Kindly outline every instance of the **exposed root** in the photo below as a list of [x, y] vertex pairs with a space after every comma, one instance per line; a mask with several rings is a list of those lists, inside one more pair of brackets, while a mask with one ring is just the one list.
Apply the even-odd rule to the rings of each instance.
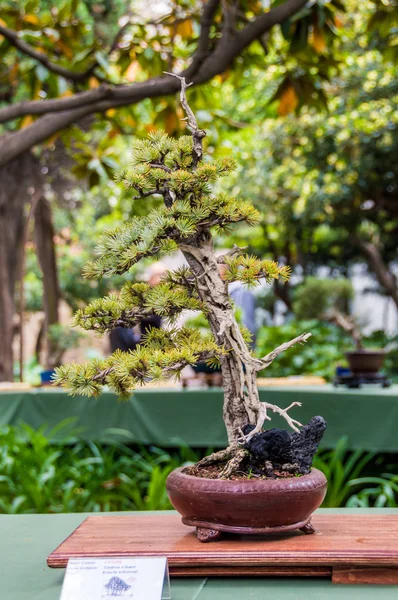
[[290, 409], [296, 406], [301, 406], [301, 402], [293, 402], [287, 408], [283, 409], [275, 405], [269, 403], [263, 402], [257, 421], [255, 428], [248, 434], [244, 435], [242, 430], [240, 430], [241, 438], [238, 443], [232, 444], [225, 449], [215, 452], [210, 455], [203, 458], [195, 465], [200, 468], [208, 466], [217, 463], [227, 462], [220, 475], [221, 478], [228, 478], [238, 470], [243, 460], [247, 455], [247, 451], [241, 446], [252, 439], [255, 435], [261, 431], [265, 420], [271, 420], [267, 415], [267, 409], [279, 414], [282, 416], [294, 431], [299, 432], [299, 427], [303, 427], [301, 423], [291, 417], [288, 413]]
[[198, 467], [202, 467], [207, 466], [212, 464], [226, 461], [230, 459], [236, 452], [239, 448], [238, 444], [233, 444], [225, 449], [215, 452], [205, 457], [199, 461], [196, 465]]
[[225, 479], [229, 478], [232, 474], [238, 470], [245, 457], [249, 454], [245, 449], [241, 448], [236, 451], [234, 455], [227, 463], [224, 468], [220, 473], [219, 478], [225, 478]]

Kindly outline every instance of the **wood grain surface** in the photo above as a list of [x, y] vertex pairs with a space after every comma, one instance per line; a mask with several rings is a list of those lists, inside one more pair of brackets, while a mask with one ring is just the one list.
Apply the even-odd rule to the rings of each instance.
[[133, 516], [89, 516], [47, 559], [49, 567], [65, 567], [70, 557], [164, 556], [168, 558], [170, 573], [176, 576], [240, 575], [249, 576], [310, 576], [331, 577], [334, 583], [377, 583], [398, 584], [398, 515], [314, 515], [312, 521], [317, 533], [310, 535], [305, 535], [299, 532], [261, 536], [246, 536], [227, 534], [219, 541], [203, 544], [196, 539], [194, 530], [182, 524], [178, 515], [141, 515]]

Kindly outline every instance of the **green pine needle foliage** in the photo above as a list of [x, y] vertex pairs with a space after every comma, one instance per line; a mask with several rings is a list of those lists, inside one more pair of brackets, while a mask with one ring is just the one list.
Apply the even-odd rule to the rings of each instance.
[[153, 287], [145, 283], [128, 283], [123, 286], [119, 295], [111, 294], [104, 298], [95, 300], [83, 309], [78, 310], [74, 319], [74, 325], [87, 330], [92, 330], [101, 334], [109, 332], [118, 327], [132, 328], [146, 318], [158, 315], [171, 322], [185, 310], [201, 310], [202, 304], [191, 289], [187, 289], [181, 285], [176, 285], [166, 281]]
[[236, 257], [227, 257], [225, 261], [227, 268], [225, 274], [225, 278], [227, 282], [240, 281], [250, 287], [258, 285], [260, 279], [264, 279], [269, 283], [276, 279], [284, 281], [288, 280], [292, 271], [289, 266], [281, 265], [271, 260], [261, 260], [254, 256], [245, 255], [241, 255]]
[[[157, 131], [149, 134], [148, 138], [134, 143], [130, 168], [122, 171], [116, 179], [130, 190], [134, 199], [144, 199], [153, 195], [160, 195], [164, 201], [163, 205], [150, 211], [148, 215], [134, 218], [130, 222], [105, 232], [99, 240], [96, 250], [97, 259], [85, 266], [84, 275], [89, 278], [100, 278], [105, 275], [123, 274], [143, 258], [154, 257], [173, 252], [183, 243], [194, 245], [208, 235], [211, 229], [226, 231], [235, 223], [244, 222], [249, 225], [255, 225], [260, 215], [251, 204], [225, 194], [214, 194], [212, 188], [217, 179], [228, 175], [236, 166], [231, 158], [206, 162], [194, 161], [192, 136], [171, 139], [165, 132]], [[213, 365], [218, 363], [225, 350], [217, 345], [213, 337], [188, 328], [165, 330], [152, 329], [133, 352], [116, 352], [105, 360], [95, 360], [85, 364], [68, 364], [56, 369], [55, 382], [62, 385], [72, 395], [97, 396], [106, 385], [122, 399], [128, 398], [135, 387], [148, 381], [178, 376], [185, 366], [205, 361]], [[206, 307], [198, 298], [194, 276], [187, 267], [166, 273], [161, 283], [153, 287], [143, 283], [127, 283], [120, 292], [95, 301], [76, 313], [75, 325], [102, 334], [119, 327], [131, 328], [147, 317], [158, 315], [172, 326], [175, 319], [183, 310], [201, 310], [206, 316]], [[255, 285], [261, 277], [269, 281], [277, 278], [288, 279], [289, 269], [270, 261], [262, 261], [249, 255], [227, 259], [227, 281], [241, 281], [248, 285]], [[245, 341], [250, 343], [250, 332], [242, 330]]]
[[105, 360], [94, 360], [84, 364], [73, 363], [64, 365], [56, 369], [55, 382], [62, 385], [71, 395], [96, 396], [100, 394], [102, 387], [106, 385], [117, 394], [120, 400], [128, 400], [132, 392], [137, 386], [151, 380], [158, 381], [170, 377], [178, 378], [181, 370], [188, 365], [193, 365], [200, 361], [209, 361], [220, 358], [224, 351], [215, 342], [212, 335], [203, 335], [197, 330], [185, 327], [171, 330], [152, 328], [146, 335], [142, 345], [132, 352], [123, 352], [118, 350]]
[[147, 139], [138, 141], [134, 144], [132, 158], [132, 169], [123, 171], [116, 179], [137, 193], [137, 198], [144, 198], [150, 195], [162, 195], [167, 200], [165, 205], [152, 210], [147, 216], [137, 217], [125, 225], [109, 230], [100, 238], [96, 251], [99, 259], [86, 265], [84, 275], [89, 278], [100, 278], [104, 275], [123, 274], [143, 258], [158, 256], [175, 251], [180, 243], [190, 243], [206, 229], [214, 226], [219, 230], [228, 230], [231, 224], [243, 221], [250, 225], [256, 225], [259, 217], [258, 211], [250, 204], [224, 194], [213, 195], [211, 185], [220, 177], [228, 175], [235, 167], [235, 162], [229, 158], [200, 164], [193, 170], [192, 165], [192, 137], [186, 136], [176, 139], [170, 138], [165, 132], [152, 132]]

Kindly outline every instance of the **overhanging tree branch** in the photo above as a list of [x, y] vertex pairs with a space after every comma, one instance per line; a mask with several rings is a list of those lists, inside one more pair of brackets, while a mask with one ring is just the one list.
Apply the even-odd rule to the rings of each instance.
[[203, 62], [207, 57], [209, 53], [210, 37], [211, 26], [213, 22], [216, 13], [221, 3], [220, 0], [208, 0], [204, 8], [200, 22], [200, 32], [197, 49], [195, 51], [191, 65], [187, 68], [184, 74], [185, 78], [189, 80], [198, 70]]
[[[84, 83], [94, 72], [99, 65], [97, 59], [84, 72], [75, 72], [65, 68], [53, 62], [43, 53], [38, 51], [19, 37], [18, 33], [0, 24], [0, 34], [4, 37], [18, 50], [24, 54], [32, 58], [44, 66], [50, 71], [66, 79], [75, 83]], [[54, 104], [56, 101], [33, 101], [29, 103], [23, 102], [14, 105], [12, 111], [0, 110], [0, 123], [28, 114], [45, 114], [49, 112], [64, 110], [62, 101], [58, 101], [58, 106]], [[109, 48], [108, 55], [117, 49], [120, 41], [131, 22], [132, 11], [129, 11], [123, 19], [123, 24], [117, 32]], [[85, 96], [90, 99], [90, 92], [84, 93], [77, 95], [84, 100]], [[95, 77], [101, 81], [105, 82], [107, 81], [96, 74]], [[73, 103], [69, 104], [66, 108], [73, 108]], [[92, 102], [98, 98], [92, 98]], [[75, 103], [81, 105], [81, 101]], [[68, 100], [74, 100], [74, 98]]]
[[108, 85], [102, 85], [93, 90], [76, 94], [72, 97], [68, 97], [60, 99], [48, 100], [26, 101], [12, 104], [0, 110], [0, 124], [26, 115], [36, 115], [40, 116], [53, 112], [60, 112], [67, 110], [84, 106], [113, 95], [113, 88]]
[[[174, 78], [166, 77], [156, 77], [146, 81], [125, 86], [113, 86], [109, 99], [100, 99], [88, 96], [87, 92], [76, 94], [72, 97], [48, 101], [43, 101], [43, 107], [51, 102], [51, 111], [57, 114], [47, 114], [25, 129], [16, 132], [4, 134], [0, 139], [0, 166], [4, 165], [35, 145], [88, 115], [114, 108], [134, 104], [145, 98], [153, 98], [174, 93], [179, 89], [178, 81]], [[214, 0], [209, 0], [202, 17], [202, 28], [197, 51], [191, 64], [180, 76], [191, 79], [193, 85], [204, 83], [216, 75], [224, 72], [243, 49], [275, 25], [283, 22], [305, 5], [307, 0], [289, 0], [249, 22], [245, 28], [237, 32], [228, 27], [223, 29], [223, 35], [211, 53], [209, 47], [211, 23], [221, 2]], [[3, 121], [19, 116], [29, 114], [29, 107], [32, 103], [27, 102], [21, 107], [22, 113], [17, 114], [17, 110], [10, 111], [8, 118], [3, 112]], [[37, 103], [35, 100], [33, 114], [41, 114]], [[19, 43], [24, 43], [16, 36]]]
[[300, 10], [307, 2], [307, 0], [287, 0], [286, 2], [257, 17], [251, 21], [241, 30], [233, 34], [230, 29], [225, 32], [214, 51], [203, 64], [197, 74], [193, 78], [194, 84], [203, 83], [216, 75], [224, 72], [238, 55], [247, 47], [274, 26], [283, 22], [288, 18]]
[[[98, 112], [104, 112], [109, 109], [136, 103], [145, 98], [166, 95], [177, 91], [179, 85], [169, 78], [157, 78], [144, 83], [135, 84], [129, 88], [129, 94], [127, 98], [120, 94], [122, 88], [112, 89], [113, 99], [99, 101], [53, 114], [45, 115], [30, 126], [12, 133], [3, 134], [0, 138], [0, 166], [3, 166], [33, 146], [47, 139], [58, 132], [88, 115]], [[116, 92], [120, 98], [115, 99]], [[52, 102], [59, 102], [58, 99]]]
[[4, 37], [18, 50], [27, 56], [32, 58], [44, 66], [50, 71], [68, 80], [78, 83], [85, 82], [97, 65], [97, 63], [93, 64], [90, 68], [85, 71], [80, 73], [71, 71], [51, 61], [45, 54], [34, 49], [31, 45], [27, 43], [14, 31], [4, 26], [0, 25], [0, 34]]

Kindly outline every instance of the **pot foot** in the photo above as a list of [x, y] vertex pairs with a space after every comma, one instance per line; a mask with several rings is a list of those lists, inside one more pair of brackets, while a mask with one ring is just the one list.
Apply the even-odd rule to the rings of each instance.
[[315, 533], [315, 529], [311, 523], [310, 521], [309, 523], [308, 523], [299, 529], [301, 531], [305, 534], [307, 534], [307, 535]]
[[205, 528], [203, 527], [196, 527], [196, 532], [197, 538], [200, 542], [205, 543], [217, 540], [222, 536], [222, 532], [217, 530]]

